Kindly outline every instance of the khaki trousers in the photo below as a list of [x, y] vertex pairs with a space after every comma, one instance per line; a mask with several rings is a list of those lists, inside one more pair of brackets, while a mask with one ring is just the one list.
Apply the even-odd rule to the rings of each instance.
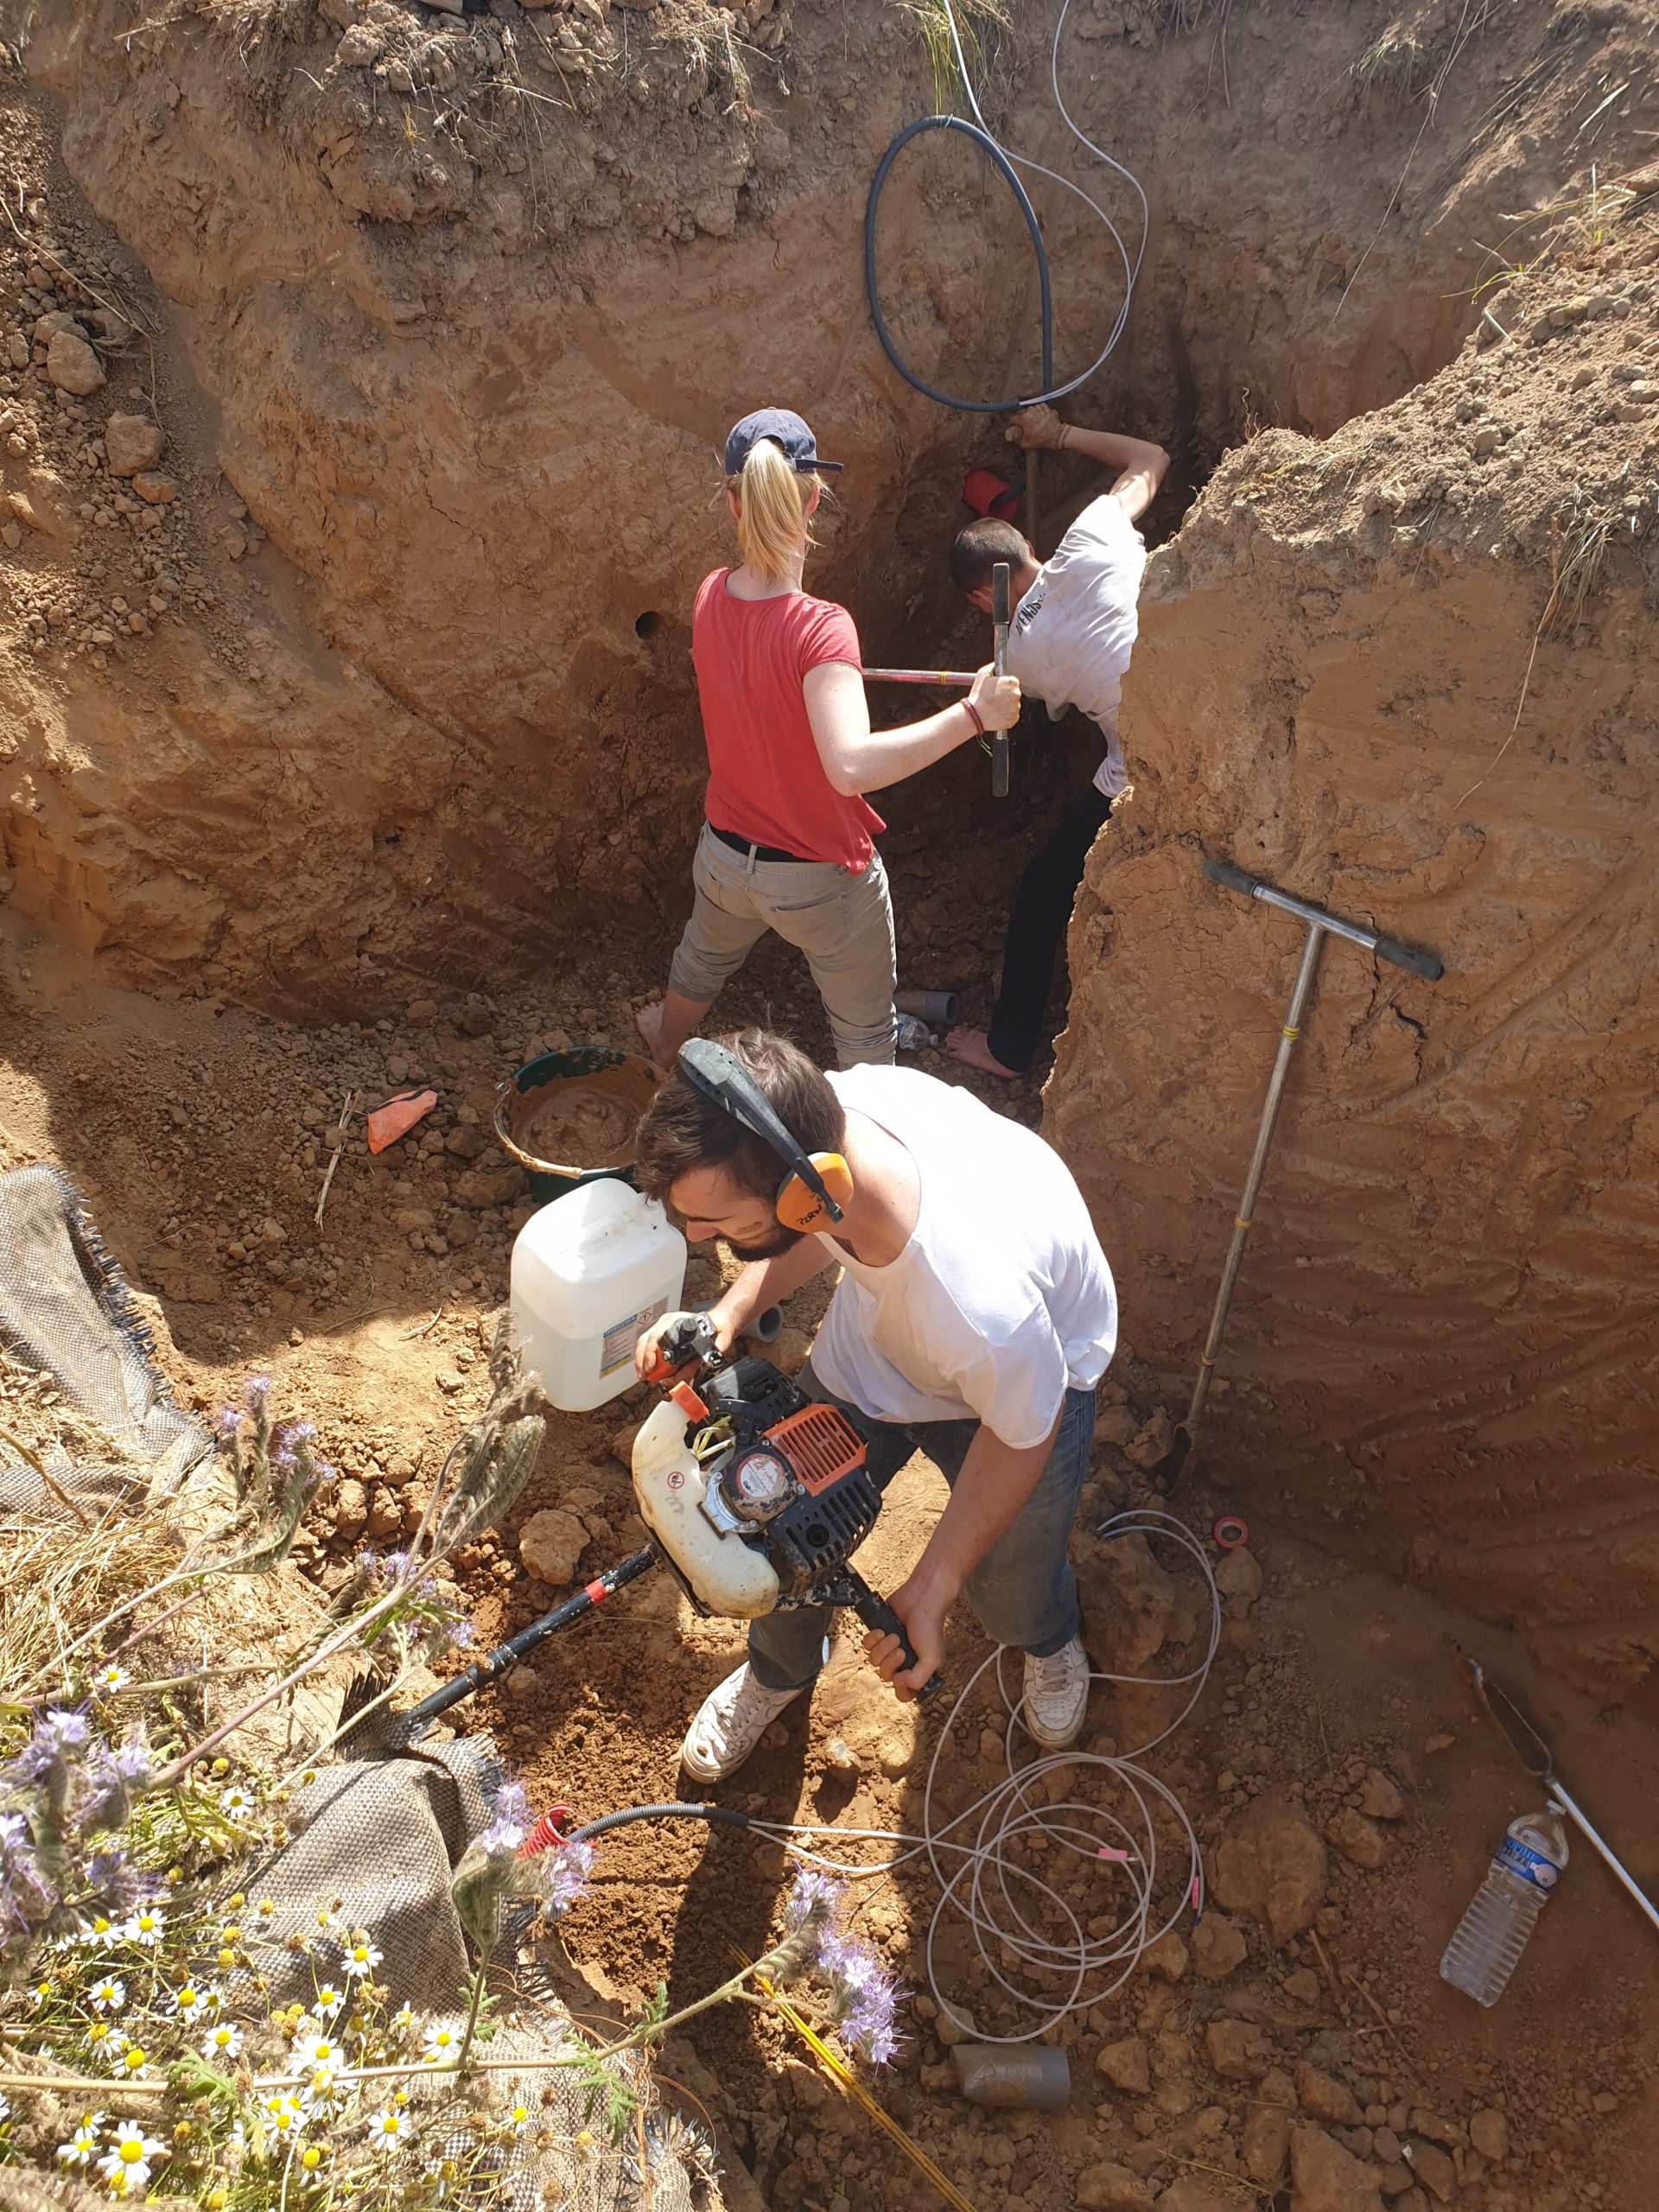
[[670, 988], [696, 1004], [710, 1003], [768, 929], [803, 952], [821, 995], [842, 1067], [865, 1063], [892, 1064], [894, 1058], [895, 943], [887, 878], [879, 853], [856, 874], [831, 863], [761, 861], [724, 844], [705, 823], [693, 861], [694, 909], [670, 969]]

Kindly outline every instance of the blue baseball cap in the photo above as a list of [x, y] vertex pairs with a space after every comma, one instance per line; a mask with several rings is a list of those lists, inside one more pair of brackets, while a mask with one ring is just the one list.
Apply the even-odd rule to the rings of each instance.
[[817, 470], [839, 473], [843, 465], [821, 460], [817, 455], [814, 434], [804, 419], [791, 410], [767, 407], [745, 416], [731, 431], [725, 445], [725, 473], [728, 477], [739, 474], [753, 445], [766, 439], [776, 442], [798, 474]]

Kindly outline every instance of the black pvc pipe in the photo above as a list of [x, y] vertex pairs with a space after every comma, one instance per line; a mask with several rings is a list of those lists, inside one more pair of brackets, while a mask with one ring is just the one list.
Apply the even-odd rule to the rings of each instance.
[[[878, 338], [892, 365], [912, 387], [938, 404], [963, 411], [1001, 413], [1048, 397], [1053, 386], [1052, 285], [1049, 265], [1035, 212], [1010, 162], [991, 137], [975, 125], [952, 115], [937, 114], [917, 119], [899, 133], [887, 149], [872, 179], [865, 219], [865, 272], [869, 308]], [[961, 132], [987, 153], [1012, 190], [1024, 218], [1037, 260], [1039, 279], [1042, 363], [1041, 392], [990, 401], [960, 398], [939, 391], [919, 378], [902, 359], [891, 335], [880, 304], [876, 245], [876, 227], [881, 192], [895, 157], [913, 137], [936, 129]]]
[[728, 1807], [715, 1804], [671, 1802], [626, 1808], [598, 1818], [570, 1831], [563, 1840], [565, 1845], [590, 1840], [609, 1831], [639, 1821], [651, 1819], [698, 1819], [712, 1825], [724, 1825], [747, 1831], [753, 1826], [747, 1816]]

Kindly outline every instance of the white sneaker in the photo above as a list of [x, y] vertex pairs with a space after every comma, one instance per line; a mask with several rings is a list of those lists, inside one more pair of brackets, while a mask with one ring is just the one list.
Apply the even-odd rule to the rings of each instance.
[[756, 1679], [747, 1662], [720, 1683], [706, 1698], [686, 1735], [682, 1748], [682, 1764], [698, 1783], [711, 1783], [734, 1771], [753, 1752], [767, 1726], [803, 1690], [767, 1688]]
[[1041, 1659], [1027, 1654], [1024, 1663], [1024, 1704], [1022, 1718], [1027, 1729], [1039, 1745], [1052, 1751], [1067, 1748], [1077, 1739], [1084, 1719], [1090, 1678], [1090, 1664], [1080, 1637], [1076, 1637], [1058, 1651]]

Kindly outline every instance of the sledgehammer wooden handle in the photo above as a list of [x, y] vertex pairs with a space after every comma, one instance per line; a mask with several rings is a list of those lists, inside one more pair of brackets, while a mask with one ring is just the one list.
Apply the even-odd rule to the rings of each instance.
[[[1010, 572], [1008, 563], [995, 563], [993, 574], [994, 645], [995, 673], [1000, 677], [1006, 673], [1010, 610]], [[992, 797], [1007, 798], [1010, 788], [1010, 742], [1007, 730], [996, 730], [990, 734]]]

